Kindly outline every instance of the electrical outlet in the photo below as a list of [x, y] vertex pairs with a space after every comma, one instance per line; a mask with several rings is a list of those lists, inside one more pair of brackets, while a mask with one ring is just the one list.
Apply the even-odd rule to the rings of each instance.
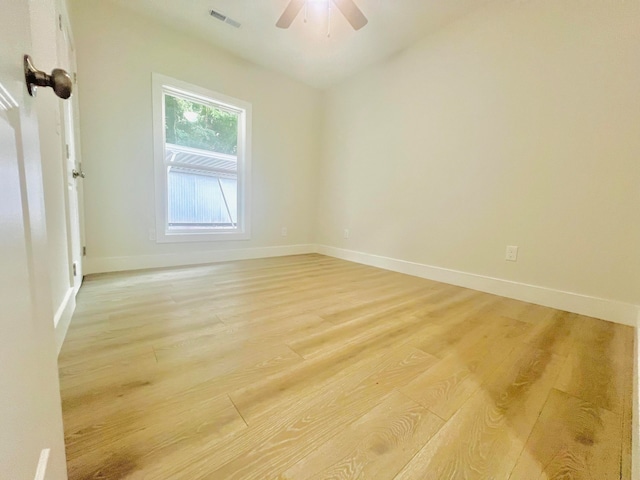
[[347, 239], [348, 239], [350, 234], [349, 229], [344, 229], [344, 238]]
[[287, 227], [282, 227], [281, 232], [281, 236], [285, 237], [289, 234], [288, 233]]
[[508, 261], [513, 261], [513, 262], [517, 261], [518, 250], [518, 246], [507, 246], [506, 249], [505, 259]]
[[148, 237], [150, 241], [155, 241], [156, 239], [156, 233], [155, 229], [149, 229], [148, 233]]

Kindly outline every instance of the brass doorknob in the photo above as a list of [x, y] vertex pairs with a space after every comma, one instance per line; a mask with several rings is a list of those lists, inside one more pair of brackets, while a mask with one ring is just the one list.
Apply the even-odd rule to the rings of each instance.
[[31, 96], [35, 96], [37, 87], [39, 86], [52, 88], [57, 96], [63, 99], [67, 99], [71, 96], [72, 90], [72, 80], [68, 73], [62, 69], [54, 69], [50, 75], [35, 68], [29, 55], [24, 55], [24, 63], [25, 79], [28, 91]]

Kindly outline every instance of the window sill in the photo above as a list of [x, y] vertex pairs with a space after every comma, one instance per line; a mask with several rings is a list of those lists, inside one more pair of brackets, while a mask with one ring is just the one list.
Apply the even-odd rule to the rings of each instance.
[[250, 232], [244, 232], [233, 231], [225, 232], [212, 232], [194, 232], [190, 233], [180, 232], [176, 232], [160, 233], [156, 235], [156, 243], [172, 243], [195, 242], [229, 241], [244, 240], [250, 240]]

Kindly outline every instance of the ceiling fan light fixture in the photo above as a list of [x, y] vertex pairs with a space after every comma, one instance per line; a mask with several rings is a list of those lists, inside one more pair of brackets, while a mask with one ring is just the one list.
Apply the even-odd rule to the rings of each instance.
[[289, 28], [295, 18], [298, 14], [309, 2], [327, 5], [330, 10], [331, 3], [335, 4], [342, 14], [355, 30], [358, 30], [365, 26], [368, 22], [367, 18], [352, 0], [290, 0], [290, 1], [276, 24], [277, 28]]

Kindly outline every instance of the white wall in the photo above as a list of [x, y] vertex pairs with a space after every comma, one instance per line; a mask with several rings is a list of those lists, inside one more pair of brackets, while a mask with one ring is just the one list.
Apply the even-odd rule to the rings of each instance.
[[[640, 2], [531, 1], [527, 2], [501, 2], [460, 20], [382, 64], [370, 68], [327, 92], [317, 241], [321, 244], [638, 305], [640, 300]], [[517, 263], [504, 261], [505, 245], [519, 245], [520, 253]], [[343, 229], [350, 228], [350, 239], [343, 239]]]
[[[86, 0], [72, 2], [71, 13], [77, 48], [83, 166], [87, 176], [84, 184], [87, 258], [86, 271], [170, 263], [198, 257], [206, 260], [208, 253], [225, 250], [304, 244], [312, 243], [316, 206], [316, 182], [320, 134], [320, 92], [286, 77], [253, 65], [201, 41], [106, 2]], [[150, 238], [150, 229], [155, 228], [151, 82], [151, 72], [157, 72], [252, 103], [253, 123], [252, 168], [252, 237], [249, 241], [158, 244]], [[280, 229], [288, 227], [288, 237], [282, 237]], [[142, 255], [148, 263], [139, 263]]]

